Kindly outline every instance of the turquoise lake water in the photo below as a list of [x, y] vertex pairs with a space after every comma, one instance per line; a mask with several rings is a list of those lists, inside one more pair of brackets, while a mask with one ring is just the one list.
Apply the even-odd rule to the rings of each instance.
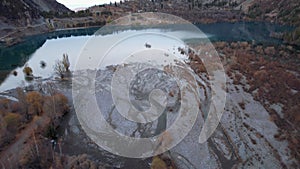
[[[24, 78], [22, 71], [25, 64], [27, 63], [33, 70], [33, 74], [38, 77], [49, 78], [54, 75], [53, 68], [55, 61], [62, 58], [63, 53], [67, 53], [69, 56], [71, 64], [71, 70], [76, 58], [79, 55], [85, 44], [99, 28], [88, 28], [86, 29], [79, 29], [65, 30], [39, 35], [28, 37], [25, 38], [23, 42], [13, 46], [8, 47], [0, 46], [0, 91], [8, 90], [28, 83]], [[281, 40], [273, 38], [269, 35], [273, 32], [281, 32], [290, 31], [294, 28], [274, 24], [259, 22], [249, 22], [227, 23], [223, 23], [201, 24], [195, 25], [204, 33], [200, 35], [188, 32], [184, 32], [176, 30], [166, 30], [187, 41], [192, 41], [201, 38], [207, 38], [211, 41], [224, 41], [228, 42], [237, 41], [245, 41], [254, 42], [257, 44], [268, 45], [272, 44], [273, 45], [282, 44]], [[111, 36], [119, 32], [115, 32], [112, 30], [107, 30], [105, 33], [99, 36]], [[160, 28], [149, 28], [149, 30], [156, 32], [162, 32], [167, 31]], [[124, 33], [130, 33], [130, 31], [141, 31], [137, 29], [133, 30], [128, 28]], [[41, 67], [40, 64], [41, 60], [46, 63], [46, 67]], [[10, 73], [13, 71], [17, 71], [19, 75], [15, 76]]]

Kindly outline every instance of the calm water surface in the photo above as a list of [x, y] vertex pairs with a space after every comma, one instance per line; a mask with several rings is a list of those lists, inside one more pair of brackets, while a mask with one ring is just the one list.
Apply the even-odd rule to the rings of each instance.
[[[54, 74], [53, 68], [56, 60], [61, 59], [63, 54], [68, 53], [72, 69], [76, 63], [76, 59], [80, 54], [89, 38], [93, 37], [98, 28], [86, 28], [88, 29], [70, 30], [60, 31], [47, 34], [34, 36], [26, 38], [24, 42], [10, 47], [0, 47], [0, 92], [21, 86], [27, 85], [34, 82], [29, 82], [24, 79], [23, 70], [25, 64], [28, 64], [33, 70], [33, 75], [42, 79], [53, 78]], [[138, 29], [135, 30], [129, 29], [119, 32], [109, 31], [109, 29], [105, 35], [98, 35], [102, 38], [107, 38], [108, 41], [117, 34], [124, 37], [137, 32], [143, 33], [144, 32], [166, 33], [178, 37], [184, 41], [191, 41], [208, 37], [212, 41], [218, 41], [220, 40], [229, 42], [234, 41], [254, 41], [259, 44], [278, 44], [282, 43], [280, 40], [270, 37], [271, 32], [280, 32], [293, 30], [290, 27], [258, 22], [249, 22], [247, 23], [224, 23], [202, 24], [197, 25], [204, 34], [195, 34], [194, 32], [182, 31], [176, 29], [172, 30], [165, 30], [162, 28], [152, 28], [140, 30]], [[156, 38], [155, 45], [160, 46], [166, 45], [166, 41], [157, 39]], [[139, 39], [142, 46], [143, 45], [148, 42], [146, 37]], [[121, 51], [124, 52], [135, 47], [129, 45]], [[41, 60], [46, 63], [46, 67], [42, 68], [40, 64]], [[9, 72], [17, 71], [19, 75], [15, 76]], [[118, 62], [117, 58], [114, 58], [114, 60], [110, 60], [110, 63]], [[103, 46], [99, 44], [99, 50], [106, 47], [104, 43]], [[169, 44], [168, 48], [172, 48], [172, 44]]]

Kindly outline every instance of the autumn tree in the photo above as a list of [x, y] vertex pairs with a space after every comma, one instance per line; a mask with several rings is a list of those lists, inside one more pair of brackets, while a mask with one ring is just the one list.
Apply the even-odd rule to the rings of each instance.
[[69, 72], [70, 62], [69, 61], [68, 54], [63, 54], [63, 58], [62, 63], [64, 66], [66, 72]]
[[7, 125], [2, 115], [2, 113], [0, 113], [0, 149], [3, 145], [3, 144], [5, 141], [7, 134]]
[[20, 112], [20, 113], [24, 113], [25, 115], [26, 120], [29, 120], [28, 107], [29, 107], [28, 104], [26, 97], [26, 95], [23, 89], [22, 88], [18, 88], [16, 89], [18, 97], [18, 98], [20, 105], [20, 106], [23, 111], [24, 112]]
[[62, 117], [69, 109], [68, 105], [68, 101], [67, 99], [64, 95], [60, 94], [55, 94], [52, 96], [48, 96], [46, 97], [43, 105], [43, 109], [46, 114], [50, 117], [51, 121], [51, 123], [47, 131], [46, 136], [49, 138], [56, 139], [57, 137], [56, 132], [57, 134], [57, 126], [59, 126]]
[[38, 116], [42, 113], [43, 109], [42, 110], [43, 106], [43, 97], [40, 93], [33, 91], [34, 92], [29, 92], [26, 96], [26, 101], [28, 104], [29, 113], [32, 115], [38, 115]]
[[17, 131], [19, 124], [20, 126], [20, 122], [21, 116], [19, 114], [13, 113], [7, 113], [4, 117], [4, 121], [6, 125], [8, 131], [13, 132], [11, 133], [15, 133]]
[[44, 100], [43, 109], [46, 114], [51, 118], [51, 120], [52, 122], [54, 118], [56, 114], [57, 114], [55, 101], [53, 96], [58, 92], [55, 89], [55, 85], [52, 83], [47, 83], [45, 88], [47, 93], [50, 96], [46, 96]]
[[57, 110], [63, 113], [67, 111], [68, 109], [68, 101], [67, 97], [60, 93], [58, 93], [53, 96], [51, 97], [54, 97], [55, 103], [56, 101], [56, 106]]
[[[19, 160], [19, 165], [23, 167], [21, 168], [50, 168], [50, 166], [53, 162], [53, 156], [52, 158], [53, 151], [51, 147], [51, 145], [48, 140], [37, 139], [30, 142], [27, 145], [24, 149]], [[34, 133], [35, 132], [31, 133], [34, 134]]]
[[153, 158], [151, 165], [151, 169], [168, 169], [166, 164], [160, 157], [156, 156], [154, 157]]
[[55, 137], [56, 130], [56, 126], [58, 126], [62, 116], [69, 110], [68, 104], [68, 100], [64, 95], [57, 92], [53, 83], [47, 83], [46, 88], [47, 93], [51, 96], [46, 96], [44, 99], [43, 107], [43, 111], [49, 116], [51, 120], [51, 124], [49, 127], [47, 135], [49, 137]]
[[33, 70], [27, 65], [29, 64], [26, 64], [23, 70], [23, 73], [27, 76], [32, 76]]
[[1, 101], [2, 105], [6, 110], [10, 109], [10, 100], [8, 99], [2, 99]]
[[54, 66], [54, 72], [63, 79], [67, 73], [70, 73], [69, 66], [70, 68], [70, 63], [69, 61], [68, 54], [63, 54], [63, 59], [61, 60], [57, 60]]

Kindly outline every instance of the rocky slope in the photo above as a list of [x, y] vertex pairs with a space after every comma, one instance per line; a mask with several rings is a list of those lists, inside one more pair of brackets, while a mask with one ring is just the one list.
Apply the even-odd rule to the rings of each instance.
[[299, 25], [300, 23], [299, 17], [300, 5], [299, 1], [295, 0], [267, 0], [263, 1], [259, 0], [252, 0], [246, 13], [250, 18], [256, 19], [267, 20], [271, 21], [284, 23], [292, 25]]
[[70, 10], [63, 5], [59, 3], [54, 0], [25, 0], [21, 1], [15, 0], [3, 0], [0, 4], [0, 15], [2, 24], [8, 24], [6, 25], [12, 24], [18, 26], [25, 26], [30, 25], [36, 23], [41, 23], [37, 20], [41, 19], [41, 13], [44, 12], [54, 11], [57, 12], [69, 12]]
[[54, 0], [20, 0], [22, 1], [16, 0], [3, 0], [0, 4], [0, 40], [9, 44], [11, 40], [16, 41], [16, 39], [25, 35], [29, 35], [44, 32], [49, 30], [49, 26], [42, 16], [44, 12], [66, 13], [71, 11], [63, 5], [59, 3]]
[[299, 25], [299, 9], [300, 5], [299, 1], [295, 0], [267, 0], [263, 1], [259, 0], [176, 0], [172, 1], [168, 0], [160, 1], [162, 0], [151, 0], [153, 1], [143, 0], [138, 1], [134, 0], [133, 1], [129, 1], [119, 4], [111, 5], [125, 8], [130, 7], [134, 11], [154, 11], [170, 13], [175, 15], [180, 16], [192, 22], [205, 22], [223, 21], [250, 20], [258, 20], [284, 23], [294, 25]]

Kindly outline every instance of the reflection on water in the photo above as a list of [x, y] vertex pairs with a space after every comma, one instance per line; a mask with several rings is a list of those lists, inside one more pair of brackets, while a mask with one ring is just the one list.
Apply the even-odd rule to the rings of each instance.
[[[73, 37], [56, 39], [47, 40], [43, 45], [43, 46], [38, 49], [32, 54], [31, 54], [30, 58], [27, 62], [28, 66], [32, 67], [33, 75], [37, 77], [48, 78], [54, 74], [53, 69], [56, 60], [59, 59], [61, 60], [63, 56], [63, 53], [67, 53], [71, 56], [77, 56], [81, 48], [88, 39], [88, 36], [81, 36], [77, 37]], [[17, 76], [9, 75], [1, 85], [0, 90], [2, 91], [17, 87], [21, 85], [25, 85], [30, 82], [24, 80], [23, 67], [18, 67], [14, 70], [19, 74]], [[74, 57], [70, 57], [71, 65], [74, 65]], [[45, 67], [41, 66], [41, 62], [45, 62]]]
[[280, 32], [291, 31], [294, 29], [293, 27], [274, 24], [270, 23], [258, 22], [241, 22], [233, 23], [221, 22], [223, 23], [201, 24], [197, 25], [204, 33], [215, 35], [209, 39], [212, 41], [225, 41], [229, 42], [234, 41], [246, 41], [250, 42], [254, 41], [258, 44], [268, 45], [273, 44], [278, 44], [282, 42], [280, 39], [278, 39], [271, 37], [271, 33], [277, 32], [278, 33]]
[[[120, 55], [130, 56], [132, 52], [144, 48], [146, 43], [150, 43], [153, 48], [164, 48], [173, 51], [177, 51], [178, 43], [175, 39], [173, 44], [167, 43], [166, 36], [172, 36], [180, 34], [182, 38], [177, 40], [179, 41], [191, 38], [196, 38], [201, 39], [206, 38], [205, 34], [200, 35], [192, 32], [186, 32], [174, 30], [152, 29], [140, 30], [128, 30], [121, 32], [115, 32], [111, 34], [92, 36], [73, 36], [65, 38], [49, 39], [43, 45], [27, 57], [31, 58], [25, 63], [33, 69], [33, 76], [43, 79], [46, 78], [52, 78], [54, 74], [53, 68], [56, 60], [60, 59], [61, 60], [64, 53], [68, 53], [71, 66], [69, 70], [72, 70], [76, 63], [78, 57], [82, 50], [86, 50], [85, 45], [88, 42], [89, 38], [98, 39], [104, 39], [105, 44], [93, 43], [88, 45], [97, 45], [97, 52], [91, 50], [91, 55], [86, 56], [86, 60], [96, 65], [91, 66], [92, 69], [97, 68], [98, 63], [94, 63], [92, 60], [100, 56], [95, 56], [95, 52], [98, 55], [105, 55], [105, 49], [109, 49], [112, 44], [110, 42], [114, 43], [114, 38], [124, 38], [134, 36], [134, 41], [127, 40], [121, 47], [104, 60], [106, 66], [120, 63]], [[27, 85], [36, 81], [31, 82], [24, 80], [23, 67], [18, 67], [14, 70], [17, 74], [17, 76], [9, 75], [1, 85], [0, 87], [0, 91], [4, 91], [23, 85]]]
[[[89, 28], [85, 29], [60, 31], [26, 38], [24, 42], [10, 47], [6, 47], [0, 46], [0, 91], [4, 91], [22, 85], [30, 83], [25, 81], [22, 70], [25, 63], [27, 63], [33, 70], [33, 74], [37, 77], [50, 78], [54, 75], [53, 68], [54, 64], [57, 59], [62, 59], [63, 53], [67, 53], [70, 56], [71, 70], [76, 62], [76, 58], [80, 53], [88, 39], [93, 35], [98, 28]], [[240, 41], [244, 40], [249, 41], [255, 41], [256, 43], [269, 44], [276, 44], [281, 43], [281, 41], [270, 37], [270, 33], [275, 32], [290, 31], [292, 28], [285, 26], [281, 26], [273, 24], [269, 24], [260, 22], [251, 22], [247, 23], [224, 23], [202, 24], [197, 25], [205, 34], [200, 35], [192, 32], [181, 31], [184, 25], [175, 25], [173, 30], [165, 29], [162, 27], [150, 27], [150, 29], [126, 27], [120, 32], [115, 32], [114, 30], [100, 31], [103, 33], [97, 37], [108, 39], [106, 44], [99, 45], [99, 50], [108, 45], [111, 38], [112, 38], [117, 34], [124, 37], [129, 36], [134, 32], [135, 33], [140, 31], [140, 33], [148, 32], [166, 34], [178, 37], [182, 40], [188, 42], [208, 37], [212, 41], [222, 40], [223, 41]], [[165, 44], [163, 40], [155, 39], [154, 40], [156, 47], [163, 45], [168, 45], [171, 49], [173, 44]], [[141, 37], [140, 40], [141, 46], [148, 42], [147, 37]], [[111, 64], [116, 64], [117, 58], [113, 58], [107, 62]], [[122, 51], [135, 48], [136, 47], [129, 44]], [[12, 71], [17, 71], [17, 76], [12, 75]], [[92, 59], [92, 56], [87, 56], [87, 59]], [[45, 62], [44, 66], [40, 65]]]
[[5, 80], [9, 73], [10, 72], [19, 67], [22, 67], [29, 60], [36, 50], [37, 50], [49, 39], [53, 39], [66, 38], [76, 36], [84, 36], [93, 35], [96, 30], [98, 30], [98, 28], [89, 28], [85, 29], [75, 29], [59, 31], [49, 33], [40, 35], [32, 36], [24, 38], [24, 41], [20, 43], [13, 46], [6, 47], [2, 44], [0, 44], [0, 83], [1, 83]]

